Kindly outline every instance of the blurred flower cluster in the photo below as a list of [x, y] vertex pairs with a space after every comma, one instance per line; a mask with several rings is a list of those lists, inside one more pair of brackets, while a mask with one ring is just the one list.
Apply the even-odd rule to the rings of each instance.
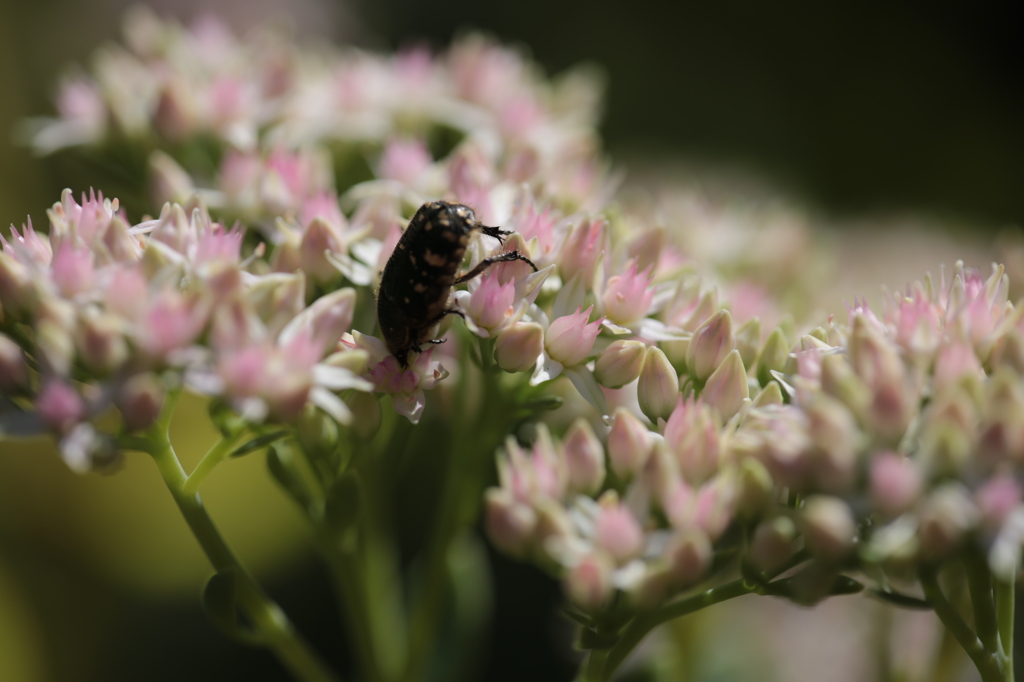
[[0, 383], [4, 396], [0, 409], [5, 431], [25, 435], [44, 430], [59, 438], [62, 454], [72, 468], [82, 471], [114, 464], [118, 448], [111, 435], [98, 431], [91, 422], [114, 406], [119, 410], [124, 434], [145, 430], [157, 419], [168, 391], [182, 388], [221, 399], [245, 419], [258, 423], [269, 417], [284, 422], [295, 420], [307, 404], [314, 404], [344, 424], [352, 415], [336, 393], [347, 389], [370, 390], [372, 385], [355, 375], [364, 371], [368, 355], [337, 345], [339, 336], [351, 327], [356, 291], [344, 287], [308, 303], [304, 274], [262, 272], [258, 253], [242, 259], [243, 231], [214, 222], [203, 208], [167, 204], [159, 217], [131, 226], [114, 201], [92, 193], [78, 203], [68, 190], [49, 212], [49, 234], [37, 233], [30, 223], [0, 241]]
[[[748, 575], [769, 592], [808, 605], [849, 584], [835, 582], [842, 572], [862, 572], [874, 578], [880, 594], [896, 595], [891, 586], [915, 580], [920, 570], [967, 556], [984, 556], [995, 579], [1010, 583], [1017, 578], [1024, 535], [1024, 510], [1020, 480], [1024, 449], [1024, 317], [1007, 299], [1009, 281], [1000, 266], [987, 278], [958, 262], [952, 272], [886, 296], [884, 309], [877, 313], [858, 301], [843, 325], [830, 317], [828, 324], [796, 334], [779, 326], [764, 336], [749, 323], [735, 330], [729, 312], [709, 306], [681, 327], [694, 330], [688, 341], [615, 341], [595, 360], [595, 375], [607, 389], [636, 380], [638, 397], [611, 413], [597, 429], [580, 419], [560, 442], [542, 430], [529, 451], [510, 441], [499, 460], [501, 486], [487, 492], [487, 525], [493, 541], [507, 552], [528, 557], [564, 576], [568, 599], [597, 622], [614, 609], [647, 609], [715, 573], [723, 557], [738, 553]], [[769, 588], [768, 577], [800, 563], [804, 566], [784, 587]]]
[[[999, 267], [988, 280], [958, 264], [950, 276], [891, 295], [878, 313], [856, 302], [845, 324], [830, 317], [822, 327], [803, 322], [813, 252], [803, 220], [788, 211], [719, 210], [690, 196], [657, 214], [616, 203], [617, 177], [602, 159], [595, 127], [599, 95], [596, 80], [581, 70], [549, 82], [521, 54], [474, 35], [439, 55], [418, 48], [387, 57], [353, 50], [299, 49], [272, 32], [239, 39], [213, 20], [186, 29], [138, 10], [129, 16], [125, 46], [102, 50], [91, 72], [72, 75], [60, 88], [58, 119], [36, 122], [36, 148], [133, 146], [146, 152], [145, 191], [162, 209], [132, 225], [116, 200], [66, 194], [51, 210], [48, 236], [26, 225], [3, 240], [0, 268], [0, 432], [53, 432], [69, 465], [83, 471], [114, 462], [119, 443], [94, 423], [114, 406], [125, 434], [153, 425], [169, 392], [182, 388], [214, 398], [247, 424], [296, 423], [317, 408], [368, 441], [383, 422], [374, 392], [414, 425], [423, 418], [430, 391], [474, 382], [514, 399], [563, 377], [576, 388], [579, 418], [561, 435], [557, 420], [532, 422], [533, 437], [510, 436], [498, 459], [500, 486], [486, 491], [486, 526], [495, 545], [559, 574], [583, 627], [616, 640], [625, 621], [738, 564], [750, 588], [809, 604], [850, 587], [844, 571], [873, 575], [878, 592], [912, 600], [890, 586], [965, 549], [987, 557], [993, 575], [1004, 581], [1016, 577], [1024, 531], [1019, 465], [1024, 457], [1024, 324]], [[437, 199], [470, 205], [480, 222], [511, 232], [503, 243], [474, 230], [463, 269], [513, 249], [531, 260], [496, 263], [451, 296], [450, 306], [465, 333], [400, 363], [376, 334], [372, 294], [408, 220], [423, 202]], [[317, 508], [307, 490], [294, 494], [315, 521], [331, 523], [334, 493], [357, 490], [359, 480], [333, 459], [320, 473], [328, 501]], [[497, 426], [508, 434], [522, 421], [516, 404]], [[461, 419], [443, 394], [436, 401], [442, 418]]]

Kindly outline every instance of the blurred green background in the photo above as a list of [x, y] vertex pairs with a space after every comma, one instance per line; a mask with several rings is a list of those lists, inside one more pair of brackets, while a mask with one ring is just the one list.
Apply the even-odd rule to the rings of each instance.
[[[468, 0], [361, 0], [348, 4], [301, 0], [151, 2], [157, 12], [188, 19], [202, 12], [215, 12], [241, 30], [267, 19], [287, 19], [301, 36], [389, 49], [416, 41], [442, 47], [458, 32], [474, 26], [527, 49], [551, 73], [583, 61], [597, 64], [607, 77], [608, 95], [603, 130], [611, 158], [641, 178], [727, 176], [755, 177], [823, 215], [855, 227], [878, 213], [927, 215], [969, 226], [967, 237], [985, 246], [998, 228], [1024, 220], [1024, 94], [1019, 67], [1024, 47], [1011, 6], [992, 3], [928, 3], [912, 0], [669, 2], [656, 0], [481, 3]], [[208, 568], [149, 463], [137, 455], [115, 477], [74, 476], [47, 444], [0, 444], [0, 681], [285, 679], [271, 656], [226, 642], [204, 619], [197, 596]], [[19, 120], [50, 112], [57, 76], [72, 63], [86, 63], [95, 47], [118, 36], [124, 1], [0, 0], [0, 223], [21, 223], [27, 214], [45, 226], [45, 209], [58, 199], [67, 173], [51, 161], [36, 159], [12, 137]], [[347, 656], [336, 644], [342, 634], [300, 520], [263, 472], [260, 458], [230, 462], [203, 487], [212, 513], [230, 540], [319, 648], [344, 669]], [[492, 556], [496, 578], [496, 622], [480, 680], [570, 679], [573, 667], [568, 628], [557, 616], [558, 587], [527, 568]], [[207, 423], [197, 402], [178, 412], [176, 428], [193, 462], [213, 435], [194, 426]], [[766, 679], [722, 654], [693, 679]], [[835, 660], [823, 655], [804, 663], [805, 670], [829, 671]], [[930, 233], [921, 230], [902, 246], [914, 250]]]

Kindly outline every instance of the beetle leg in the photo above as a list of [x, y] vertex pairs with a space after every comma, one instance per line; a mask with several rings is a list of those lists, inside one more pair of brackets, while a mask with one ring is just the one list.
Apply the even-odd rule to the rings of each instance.
[[479, 228], [485, 234], [496, 239], [503, 244], [504, 240], [504, 236], [507, 235], [512, 234], [512, 231], [505, 230], [495, 227], [480, 225]]
[[479, 275], [490, 266], [501, 262], [522, 261], [531, 266], [536, 273], [537, 269], [535, 264], [516, 250], [493, 257], [485, 258], [472, 269], [455, 280], [454, 284], [463, 283]]

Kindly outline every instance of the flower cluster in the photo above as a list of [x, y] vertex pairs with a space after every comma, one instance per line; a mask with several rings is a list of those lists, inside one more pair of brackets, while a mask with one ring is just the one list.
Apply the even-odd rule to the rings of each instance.
[[610, 343], [594, 363], [594, 375], [609, 389], [635, 379], [637, 393], [606, 414], [598, 429], [582, 421], [573, 425], [561, 443], [542, 432], [528, 453], [512, 440], [499, 459], [501, 486], [487, 493], [487, 523], [493, 542], [511, 554], [530, 557], [564, 577], [568, 598], [582, 611], [599, 615], [621, 593], [634, 608], [648, 607], [712, 574], [716, 552], [739, 551], [752, 575], [770, 575], [797, 560], [811, 560], [786, 596], [806, 604], [826, 596], [840, 571], [869, 568], [898, 581], [966, 551], [984, 555], [997, 579], [1013, 580], [1018, 573], [1024, 534], [1021, 475], [1024, 452], [1024, 364], [1021, 309], [1007, 302], [1008, 280], [1000, 267], [987, 279], [958, 263], [949, 279], [927, 280], [889, 298], [879, 315], [860, 302], [851, 308], [847, 325], [834, 321], [796, 337], [780, 326], [762, 338], [747, 325], [734, 333], [728, 311], [705, 311], [687, 340], [646, 343], [633, 339]]
[[159, 217], [131, 226], [115, 201], [92, 194], [77, 202], [68, 190], [49, 212], [49, 234], [38, 233], [29, 223], [6, 238], [0, 235], [0, 383], [4, 396], [0, 411], [5, 429], [23, 434], [46, 430], [59, 438], [64, 458], [73, 469], [86, 470], [110, 464], [117, 452], [113, 438], [94, 427], [94, 420], [114, 406], [120, 413], [124, 433], [145, 429], [156, 420], [168, 392], [182, 387], [224, 400], [248, 421], [293, 421], [307, 404], [314, 404], [341, 422], [349, 421], [349, 410], [336, 392], [348, 389], [370, 390], [372, 385], [357, 376], [368, 361], [366, 353], [335, 346], [340, 336], [351, 327], [356, 292], [350, 288], [338, 289], [307, 304], [307, 282], [304, 273], [274, 273], [255, 255], [241, 259], [243, 232], [214, 222], [201, 206], [166, 205]]

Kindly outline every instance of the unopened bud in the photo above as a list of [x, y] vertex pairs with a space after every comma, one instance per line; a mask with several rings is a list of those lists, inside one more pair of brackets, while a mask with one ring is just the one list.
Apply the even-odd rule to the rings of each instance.
[[642, 470], [652, 449], [652, 435], [646, 426], [631, 412], [624, 408], [618, 408], [614, 414], [607, 441], [609, 458], [612, 469], [619, 478], [628, 481]]
[[712, 562], [714, 551], [708, 536], [702, 531], [695, 528], [679, 531], [670, 541], [665, 553], [676, 584], [680, 587], [685, 587], [697, 583], [706, 573]]
[[60, 379], [50, 378], [45, 384], [36, 401], [37, 409], [44, 423], [50, 428], [59, 433], [67, 433], [73, 426], [84, 418], [86, 413], [85, 403], [71, 385]]
[[622, 565], [635, 558], [642, 552], [644, 544], [644, 535], [641, 526], [629, 508], [610, 498], [602, 507], [595, 525], [595, 545], [605, 550], [617, 565]]
[[801, 518], [803, 530], [808, 550], [818, 558], [830, 561], [840, 560], [847, 555], [852, 548], [856, 537], [856, 526], [848, 505], [841, 499], [829, 496], [819, 495], [808, 498], [802, 512]]
[[614, 589], [612, 580], [613, 566], [610, 560], [601, 552], [593, 552], [582, 557], [578, 563], [569, 570], [564, 580], [564, 587], [570, 602], [585, 612], [593, 612], [602, 609], [609, 601]]
[[485, 495], [485, 523], [489, 538], [500, 551], [513, 556], [521, 557], [527, 554], [537, 520], [536, 514], [532, 508], [516, 502], [511, 492], [503, 488], [489, 488]]
[[568, 432], [563, 443], [564, 454], [567, 467], [569, 491], [587, 494], [593, 494], [599, 489], [605, 478], [604, 448], [588, 422], [581, 417], [573, 423]]
[[914, 505], [920, 496], [923, 488], [923, 476], [916, 462], [895, 452], [884, 452], [874, 456], [870, 465], [869, 477], [871, 498], [874, 505], [885, 518], [894, 518], [907, 511]]
[[119, 320], [112, 315], [96, 314], [83, 315], [76, 339], [79, 357], [88, 369], [100, 375], [105, 375], [117, 369], [126, 360], [128, 353], [127, 344], [119, 329], [120, 325]]
[[706, 384], [701, 394], [701, 399], [707, 404], [717, 409], [723, 419], [728, 420], [742, 408], [744, 402], [749, 396], [749, 391], [745, 369], [738, 350], [734, 350], [729, 353], [721, 364], [708, 379]]
[[346, 403], [352, 412], [352, 421], [351, 428], [358, 437], [365, 440], [373, 437], [378, 431], [381, 425], [382, 415], [379, 401], [376, 395], [370, 392], [354, 391], [348, 396]]
[[989, 362], [994, 369], [1005, 366], [1011, 368], [1020, 374], [1024, 372], [1024, 336], [1014, 327], [1001, 338], [993, 349]]
[[163, 387], [158, 378], [150, 373], [142, 373], [129, 378], [120, 389], [115, 402], [122, 415], [126, 430], [131, 431], [138, 431], [147, 428], [155, 422], [162, 408], [165, 392]]
[[761, 346], [761, 324], [759, 318], [754, 317], [745, 322], [735, 333], [736, 349], [739, 351], [745, 367], [753, 367], [756, 360], [758, 352]]
[[[303, 409], [295, 428], [297, 438], [304, 452], [315, 460], [326, 461], [335, 452], [338, 442], [338, 424], [334, 419], [312, 404], [307, 404]], [[361, 420], [354, 420], [354, 424], [360, 424]], [[368, 395], [358, 391], [357, 395]]]
[[494, 352], [495, 360], [500, 368], [507, 372], [526, 372], [533, 368], [541, 354], [543, 347], [543, 329], [539, 324], [532, 322], [518, 322], [500, 333], [495, 341]]
[[781, 328], [776, 327], [769, 335], [758, 359], [757, 376], [759, 383], [763, 386], [768, 385], [773, 378], [771, 371], [782, 371], [786, 364], [789, 354], [789, 344]]
[[864, 415], [871, 400], [871, 394], [867, 387], [860, 378], [855, 375], [849, 362], [845, 356], [840, 354], [832, 354], [821, 357], [821, 366], [820, 381], [823, 392], [839, 400], [857, 415]]
[[1022, 493], [1021, 488], [1015, 478], [1006, 474], [991, 477], [976, 490], [975, 501], [979, 510], [983, 526], [989, 533], [996, 533], [1002, 527], [1013, 511], [1019, 507], [1022, 499]]
[[340, 271], [328, 260], [327, 253], [336, 253], [342, 250], [342, 243], [340, 237], [332, 226], [320, 217], [316, 217], [308, 225], [302, 235], [299, 248], [299, 256], [302, 270], [316, 282], [322, 284], [326, 284], [340, 277]]
[[594, 375], [599, 384], [607, 388], [616, 389], [626, 385], [638, 378], [642, 368], [646, 351], [646, 346], [643, 342], [634, 340], [618, 340], [611, 343], [597, 359], [595, 364]]
[[809, 423], [808, 434], [814, 444], [809, 459], [812, 474], [821, 489], [832, 492], [839, 492], [847, 489], [853, 484], [856, 472], [857, 456], [861, 437], [854, 419], [848, 410], [837, 400], [825, 395], [819, 395], [808, 404], [805, 409]]
[[949, 483], [934, 490], [923, 503], [919, 515], [919, 533], [921, 550], [929, 558], [934, 559], [947, 555], [958, 546], [964, 535], [974, 527], [978, 521], [978, 511], [971, 500], [966, 490], [961, 484]]
[[25, 361], [25, 357], [20, 347], [6, 335], [0, 333], [0, 391], [9, 394], [26, 385], [28, 378], [28, 368]]
[[678, 400], [679, 394], [679, 377], [662, 350], [653, 346], [646, 350], [638, 384], [638, 398], [641, 409], [648, 418], [655, 422], [660, 418], [665, 419], [670, 415]]
[[770, 473], [764, 465], [756, 459], [748, 457], [742, 460], [739, 466], [739, 472], [737, 488], [736, 507], [737, 515], [746, 518], [755, 518], [767, 509], [773, 499], [774, 493], [774, 483]]
[[754, 533], [750, 548], [750, 558], [755, 567], [764, 572], [773, 572], [785, 565], [795, 551], [795, 542], [797, 535], [796, 525], [789, 517], [780, 516], [760, 523]]
[[368, 351], [361, 349], [348, 349], [335, 352], [325, 358], [323, 363], [332, 367], [339, 367], [347, 369], [357, 376], [365, 375], [369, 370], [369, 355]]
[[696, 329], [690, 342], [687, 352], [687, 364], [692, 375], [699, 381], [705, 380], [720, 366], [727, 356], [735, 347], [736, 342], [732, 329], [732, 318], [727, 310], [719, 310]]

